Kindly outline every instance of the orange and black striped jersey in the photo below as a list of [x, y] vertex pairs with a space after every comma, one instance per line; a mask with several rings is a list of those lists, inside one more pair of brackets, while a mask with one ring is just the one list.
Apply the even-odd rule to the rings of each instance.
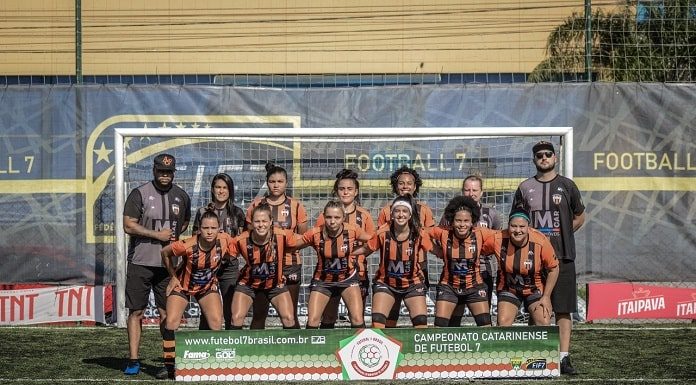
[[496, 236], [496, 248], [495, 253], [499, 262], [498, 283], [497, 290], [510, 292], [525, 296], [532, 294], [537, 290], [544, 292], [543, 270], [549, 270], [559, 265], [552, 245], [547, 237], [535, 229], [529, 228], [529, 239], [526, 245], [519, 248], [513, 244], [510, 238], [509, 230], [504, 230]]
[[428, 232], [432, 240], [441, 245], [443, 253], [443, 266], [440, 278], [440, 284], [448, 285], [456, 289], [468, 289], [483, 283], [480, 266], [480, 257], [494, 253], [496, 244], [496, 231], [482, 228], [473, 228], [469, 236], [463, 240], [454, 235], [454, 231], [446, 230], [439, 227], [432, 227]]
[[[375, 234], [375, 226], [371, 215], [367, 209], [356, 205], [355, 211], [345, 214], [344, 223], [349, 223], [361, 229], [368, 234]], [[356, 265], [360, 279], [361, 280], [367, 280], [367, 260], [366, 255], [363, 254], [356, 257]], [[317, 218], [316, 225], [317, 227], [324, 224], [323, 211]], [[354, 246], [357, 247], [363, 243], [357, 240], [356, 239]]]
[[303, 240], [314, 248], [317, 254], [317, 265], [314, 272], [313, 279], [325, 282], [342, 282], [356, 273], [355, 258], [350, 255], [353, 250], [357, 240], [362, 235], [363, 230], [349, 223], [344, 223], [342, 231], [335, 237], [331, 237], [326, 234], [324, 230], [324, 226], [318, 226], [311, 229], [303, 235]]
[[233, 238], [227, 234], [223, 233], [218, 235], [217, 239], [213, 247], [208, 250], [201, 249], [199, 245], [197, 235], [184, 240], [176, 241], [171, 244], [171, 248], [174, 255], [183, 258], [176, 270], [176, 276], [180, 283], [182, 288], [182, 293], [189, 295], [194, 295], [200, 293], [204, 293], [212, 289], [217, 283], [217, 277], [216, 272], [220, 268], [222, 259], [231, 255], [235, 255], [236, 251], [232, 245]]
[[[431, 208], [425, 203], [421, 201], [417, 201], [417, 208], [420, 221], [420, 225], [424, 228], [429, 228], [435, 226], [434, 217]], [[381, 227], [383, 225], [391, 221], [391, 202], [383, 207], [380, 211], [378, 218], [377, 225]]]
[[402, 241], [396, 240], [389, 225], [385, 225], [379, 228], [371, 240], [367, 242], [367, 247], [372, 251], [379, 250], [380, 258], [379, 266], [373, 281], [385, 284], [398, 290], [406, 289], [413, 285], [426, 282], [421, 265], [425, 260], [425, 254], [434, 247], [426, 231], [421, 229], [418, 235]]
[[248, 230], [233, 239], [232, 244], [238, 254], [242, 255], [246, 262], [240, 273], [239, 284], [247, 286], [253, 289], [270, 289], [283, 286], [285, 281], [282, 273], [284, 265], [284, 260], [285, 250], [296, 246], [295, 234], [292, 231], [274, 228], [271, 238], [267, 243], [261, 245], [254, 243], [251, 236], [252, 231]]
[[[299, 225], [307, 222], [308, 218], [306, 210], [300, 201], [287, 195], [286, 198], [282, 203], [274, 205], [269, 203], [271, 207], [273, 226], [295, 232]], [[267, 199], [264, 197], [259, 197], [254, 199], [247, 209], [246, 217], [247, 227], [251, 229], [252, 223], [252, 216], [253, 209]], [[287, 266], [301, 264], [301, 259], [299, 251], [286, 253], [284, 264]]]

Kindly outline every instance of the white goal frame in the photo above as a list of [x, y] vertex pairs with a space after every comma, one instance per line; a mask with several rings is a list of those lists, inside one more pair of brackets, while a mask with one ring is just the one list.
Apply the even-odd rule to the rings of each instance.
[[573, 161], [573, 127], [415, 127], [305, 128], [253, 128], [230, 127], [231, 128], [114, 128], [115, 176], [115, 237], [116, 299], [117, 325], [120, 329], [126, 327], [127, 314], [125, 307], [126, 257], [126, 235], [123, 231], [123, 209], [128, 192], [125, 188], [124, 179], [124, 151], [125, 137], [173, 137], [220, 138], [245, 140], [292, 141], [323, 141], [323, 139], [340, 139], [349, 140], [358, 137], [406, 141], [410, 139], [417, 139], [421, 140], [425, 138], [440, 139], [475, 137], [561, 136], [562, 174], [572, 179]]

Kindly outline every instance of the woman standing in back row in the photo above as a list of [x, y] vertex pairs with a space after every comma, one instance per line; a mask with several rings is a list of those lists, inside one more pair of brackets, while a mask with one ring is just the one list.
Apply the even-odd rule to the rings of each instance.
[[[343, 206], [345, 214], [343, 221], [357, 227], [370, 234], [374, 234], [375, 230], [375, 226], [372, 218], [368, 210], [359, 205], [359, 187], [358, 174], [352, 170], [348, 169], [344, 169], [336, 175], [336, 180], [333, 187], [333, 195], [339, 199]], [[363, 306], [364, 309], [369, 289], [370, 281], [368, 276], [367, 261], [366, 255], [362, 254], [356, 257], [356, 266], [358, 273]], [[338, 315], [338, 308], [340, 300], [340, 296], [332, 296], [323, 313], [321, 323], [321, 328], [329, 329], [334, 328]], [[324, 222], [324, 216], [322, 212], [317, 219], [316, 226], [321, 226]], [[356, 242], [355, 247], [359, 246], [363, 242]]]
[[[212, 178], [211, 187], [211, 203], [220, 223], [220, 232], [235, 236], [241, 233], [245, 227], [245, 218], [244, 211], [234, 204], [234, 183], [231, 177], [225, 173], [219, 173]], [[227, 331], [231, 328], [231, 314], [232, 300], [239, 275], [239, 263], [238, 258], [223, 259], [222, 264], [217, 273], [218, 285], [222, 296], [223, 304], [224, 326]], [[200, 234], [201, 218], [210, 207], [206, 206], [198, 209], [193, 224], [193, 234]], [[201, 314], [199, 330], [211, 330], [205, 314]]]
[[[421, 228], [427, 229], [435, 226], [433, 214], [431, 209], [425, 202], [417, 200], [418, 194], [423, 182], [416, 170], [403, 164], [398, 170], [391, 174], [390, 181], [393, 193], [398, 196], [411, 195], [416, 203], [413, 208], [413, 216]], [[378, 228], [391, 220], [391, 205], [387, 204], [381, 210], [378, 217]], [[396, 327], [399, 317], [400, 307], [395, 306], [390, 311], [387, 317], [387, 327]], [[422, 269], [425, 277], [426, 290], [429, 284], [428, 281], [427, 256], [424, 256]]]
[[[308, 220], [306, 210], [300, 201], [286, 195], [288, 182], [287, 170], [270, 162], [265, 165], [266, 173], [266, 182], [269, 192], [263, 197], [256, 198], [247, 209], [246, 219], [248, 228], [252, 230], [252, 215], [254, 208], [263, 202], [267, 202], [271, 209], [271, 218], [275, 227], [286, 230], [302, 235], [308, 228]], [[302, 273], [302, 264], [301, 257], [298, 251], [285, 253], [283, 264], [283, 274], [286, 286], [292, 299], [295, 324], [299, 325], [297, 311]], [[264, 329], [269, 306], [269, 299], [261, 293], [254, 298], [253, 317], [251, 325], [251, 329]]]

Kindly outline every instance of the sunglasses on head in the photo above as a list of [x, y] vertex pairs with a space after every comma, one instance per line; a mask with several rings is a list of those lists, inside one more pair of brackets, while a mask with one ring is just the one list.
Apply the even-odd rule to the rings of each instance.
[[535, 153], [535, 159], [541, 159], [545, 157], [547, 158], [551, 158], [554, 154], [553, 152], [549, 151], [542, 151]]

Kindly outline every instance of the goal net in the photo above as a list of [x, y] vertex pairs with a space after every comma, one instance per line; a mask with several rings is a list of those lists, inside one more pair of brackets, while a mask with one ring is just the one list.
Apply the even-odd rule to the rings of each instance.
[[[311, 227], [331, 195], [336, 173], [347, 167], [359, 173], [361, 205], [370, 211], [376, 224], [379, 210], [394, 198], [389, 179], [392, 172], [405, 164], [417, 171], [424, 182], [417, 197], [432, 208], [437, 223], [449, 199], [461, 193], [462, 181], [467, 175], [476, 174], [484, 179], [483, 203], [495, 207], [505, 224], [514, 192], [521, 181], [535, 173], [530, 149], [538, 140], [547, 140], [557, 144], [560, 163], [559, 172], [571, 176], [572, 164], [572, 129], [560, 127], [414, 128], [316, 128], [230, 127], [209, 129], [125, 128], [115, 130], [115, 194], [117, 294], [117, 321], [120, 328], [125, 326], [126, 314], [124, 300], [126, 256], [126, 235], [121, 231], [123, 207], [127, 195], [133, 188], [152, 180], [153, 157], [164, 151], [176, 157], [177, 171], [173, 182], [190, 194], [193, 212], [210, 201], [210, 185], [213, 175], [222, 172], [228, 173], [235, 182], [235, 203], [245, 210], [253, 199], [266, 193], [264, 165], [270, 160], [288, 171], [288, 194], [300, 200], [307, 210]], [[316, 263], [316, 256], [311, 247], [303, 250], [303, 272], [298, 314], [305, 315], [311, 277]], [[428, 261], [430, 283], [438, 282], [442, 263], [430, 255]], [[376, 270], [379, 256], [375, 253], [368, 258], [370, 275]], [[428, 299], [429, 313], [434, 311], [435, 292], [432, 284]], [[192, 309], [187, 315], [195, 316], [198, 312]], [[190, 236], [190, 225], [183, 237]]]

